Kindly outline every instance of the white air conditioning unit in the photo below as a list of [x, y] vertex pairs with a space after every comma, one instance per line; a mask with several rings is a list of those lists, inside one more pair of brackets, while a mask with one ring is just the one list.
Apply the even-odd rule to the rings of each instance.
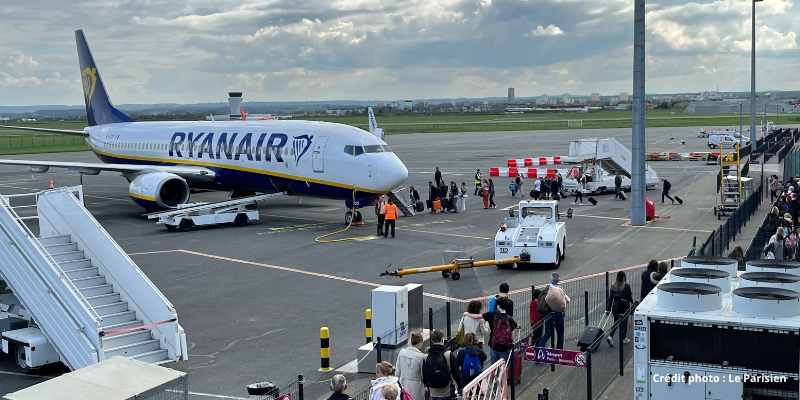
[[658, 285], [657, 305], [662, 309], [670, 311], [693, 312], [705, 312], [721, 309], [721, 289], [716, 286], [702, 283], [688, 282], [666, 282]]
[[738, 264], [737, 260], [729, 258], [694, 257], [687, 257], [681, 260], [681, 268], [701, 268], [722, 270], [728, 273], [730, 278], [733, 279], [737, 276]]
[[729, 273], [721, 269], [695, 268], [675, 268], [670, 271], [669, 278], [669, 282], [691, 282], [708, 284], [719, 287], [722, 292], [726, 293], [730, 291], [730, 277]]
[[739, 314], [757, 318], [783, 318], [795, 316], [800, 314], [800, 293], [791, 290], [761, 287], [742, 287], [733, 291], [733, 300], [732, 298], [733, 311]]
[[767, 260], [754, 260], [746, 262], [746, 272], [777, 272], [795, 275], [800, 275], [800, 263], [798, 262], [785, 261]]
[[800, 292], [800, 276], [777, 272], [746, 272], [740, 275], [740, 280], [739, 287], [767, 287], [791, 290], [798, 292]]

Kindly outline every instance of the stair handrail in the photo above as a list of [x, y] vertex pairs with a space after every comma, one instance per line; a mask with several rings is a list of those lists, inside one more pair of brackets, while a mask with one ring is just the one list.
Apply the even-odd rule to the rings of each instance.
[[[53, 271], [66, 286], [72, 294], [76, 296], [90, 314], [95, 323], [98, 331], [103, 318], [94, 310], [90, 303], [73, 282], [68, 277], [65, 272], [45, 248], [37, 237], [24, 222], [22, 218], [5, 198], [12, 196], [2, 196], [4, 200], [0, 201], [0, 205], [6, 208], [23, 229], [34, 246], [41, 255], [48, 260], [48, 264]], [[75, 191], [74, 186], [62, 189], [53, 189], [56, 190], [68, 191], [72, 192]], [[37, 199], [43, 191], [27, 194], [33, 196]], [[20, 197], [20, 195], [14, 195], [14, 197]]]

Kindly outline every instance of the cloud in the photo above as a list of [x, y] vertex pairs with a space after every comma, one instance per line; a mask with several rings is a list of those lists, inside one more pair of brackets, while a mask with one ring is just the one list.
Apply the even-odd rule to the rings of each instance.
[[[72, 30], [83, 27], [109, 92], [117, 103], [224, 101], [227, 89], [243, 89], [248, 100], [377, 99], [504, 95], [506, 87], [516, 87], [518, 96], [552, 93], [631, 92], [632, 1], [628, 0], [412, 0], [389, 2], [374, 0], [84, 0], [68, 3], [58, 0], [31, 0], [0, 5], [0, 35], [0, 86], [15, 90], [0, 90], [0, 104], [35, 103], [82, 103]], [[704, 90], [712, 84], [733, 89], [747, 86], [746, 71], [749, 48], [749, 3], [739, 0], [663, 0], [648, 3], [648, 91]], [[758, 3], [759, 71], [772, 71], [759, 80], [759, 87], [794, 88], [789, 66], [796, 66], [798, 50], [795, 0], [771, 0]]]
[[564, 31], [560, 27], [550, 24], [545, 27], [541, 25], [539, 25], [533, 30], [528, 34], [533, 37], [554, 36], [559, 36], [564, 35]]

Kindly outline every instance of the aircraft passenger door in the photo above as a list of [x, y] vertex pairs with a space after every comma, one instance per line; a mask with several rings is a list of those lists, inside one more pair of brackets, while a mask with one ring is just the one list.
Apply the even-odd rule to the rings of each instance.
[[313, 146], [312, 155], [312, 163], [313, 171], [317, 173], [325, 173], [325, 161], [324, 163], [326, 145], [329, 138], [327, 136], [323, 136], [316, 139]]

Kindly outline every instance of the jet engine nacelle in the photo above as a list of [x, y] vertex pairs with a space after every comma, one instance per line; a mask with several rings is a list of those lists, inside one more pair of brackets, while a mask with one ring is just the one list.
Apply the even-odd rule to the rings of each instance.
[[151, 209], [171, 209], [187, 202], [189, 198], [190, 192], [189, 186], [185, 179], [175, 174], [164, 172], [152, 172], [139, 175], [129, 184], [129, 196], [136, 202], [146, 208]]

